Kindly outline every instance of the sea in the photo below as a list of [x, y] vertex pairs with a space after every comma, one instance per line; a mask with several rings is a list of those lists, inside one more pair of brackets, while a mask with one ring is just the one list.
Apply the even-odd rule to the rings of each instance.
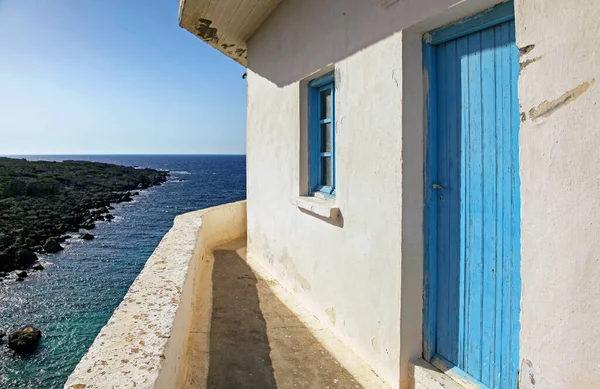
[[90, 242], [72, 238], [66, 242], [64, 252], [40, 257], [45, 270], [31, 272], [24, 282], [6, 281], [0, 283], [0, 330], [8, 332], [26, 325], [32, 325], [42, 330], [43, 337], [37, 350], [32, 356], [18, 357], [6, 346], [7, 338], [0, 345], [0, 388], [62, 388], [69, 375], [95, 339], [164, 235], [171, 227], [175, 216], [187, 212], [245, 199], [246, 195], [246, 156], [194, 155], [136, 155], [78, 156], [28, 156], [18, 157], [33, 160], [82, 160], [167, 170], [171, 172], [168, 183], [141, 191], [133, 202], [118, 204], [112, 213], [116, 218], [111, 222], [99, 222], [93, 233], [96, 238]]

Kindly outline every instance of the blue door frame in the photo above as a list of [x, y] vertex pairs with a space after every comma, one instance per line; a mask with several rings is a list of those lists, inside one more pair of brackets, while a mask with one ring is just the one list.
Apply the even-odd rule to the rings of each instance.
[[[516, 336], [516, 344], [508, 342], [508, 350], [503, 352], [511, 354], [509, 373], [502, 373], [510, 377], [501, 378], [491, 378], [491, 384], [487, 385], [466, 372], [464, 368], [459, 367], [449, 361], [437, 352], [438, 346], [437, 316], [438, 312], [438, 224], [438, 204], [440, 189], [444, 190], [438, 179], [438, 160], [445, 150], [438, 150], [439, 136], [439, 122], [448, 119], [438, 117], [438, 78], [436, 53], [437, 47], [451, 41], [510, 21], [511, 37], [514, 43], [514, 6], [512, 1], [495, 6], [483, 12], [450, 25], [438, 29], [424, 35], [423, 51], [425, 74], [429, 88], [426, 98], [427, 120], [427, 141], [425, 179], [425, 255], [423, 357], [442, 370], [449, 371], [451, 375], [465, 379], [479, 385], [483, 388], [515, 388], [518, 370], [519, 346], [518, 348], [520, 287], [520, 266], [512, 271], [516, 272], [508, 293], [510, 301], [505, 301], [505, 297], [494, 297], [500, 304], [506, 303], [517, 307], [516, 320], [511, 316], [509, 333]], [[511, 124], [518, 131], [518, 105], [516, 115], [509, 113]], [[464, 336], [459, 329], [459, 344], [464, 341]], [[462, 315], [457, 326], [465, 326]], [[507, 323], [501, 321], [496, 323], [501, 328]], [[516, 174], [517, 185], [516, 192], [518, 197], [518, 168]], [[515, 64], [518, 72], [518, 53]], [[516, 233], [520, 243], [520, 229]], [[461, 353], [469, 352], [464, 348]], [[515, 44], [511, 50], [517, 50]], [[519, 292], [510, 294], [510, 290]], [[520, 246], [513, 248], [520, 251]], [[464, 287], [461, 283], [461, 294]], [[497, 274], [498, 279], [503, 275]], [[483, 332], [478, 336], [483, 337]], [[516, 93], [516, 85], [513, 92]], [[486, 346], [481, 344], [482, 349]]]

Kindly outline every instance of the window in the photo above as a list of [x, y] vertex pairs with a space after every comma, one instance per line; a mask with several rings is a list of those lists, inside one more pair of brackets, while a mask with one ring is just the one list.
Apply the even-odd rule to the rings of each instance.
[[333, 197], [335, 193], [335, 98], [334, 76], [333, 72], [309, 82], [309, 182], [311, 194], [322, 194], [326, 197]]

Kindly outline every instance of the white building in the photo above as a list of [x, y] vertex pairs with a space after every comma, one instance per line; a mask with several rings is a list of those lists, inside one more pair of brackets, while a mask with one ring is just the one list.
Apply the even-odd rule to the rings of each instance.
[[[594, 350], [600, 347], [600, 158], [600, 88], [600, 3], [596, 0], [518, 0], [500, 3], [490, 0], [180, 0], [180, 25], [248, 68], [247, 173], [247, 260], [270, 274], [289, 295], [288, 306], [301, 306], [390, 387], [541, 388], [600, 388], [600, 359]], [[86, 381], [77, 374], [94, 361], [94, 345], [67, 384]], [[158, 361], [156, 381], [181, 372]], [[160, 343], [163, 350], [173, 345]]]

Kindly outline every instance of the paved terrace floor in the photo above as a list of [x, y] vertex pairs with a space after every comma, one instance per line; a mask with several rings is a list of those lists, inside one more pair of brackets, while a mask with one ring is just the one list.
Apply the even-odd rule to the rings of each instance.
[[[252, 388], [268, 389], [277, 388], [363, 388], [360, 384], [335, 360], [292, 312], [278, 298], [272, 291], [268, 282], [257, 275], [246, 262], [245, 240], [239, 240], [214, 250], [214, 265], [211, 276], [209, 270], [200, 284], [213, 288], [212, 315], [205, 308], [210, 305], [210, 293], [196, 293], [195, 310], [188, 347], [188, 366], [185, 387], [190, 389], [203, 388], [213, 389]], [[207, 332], [208, 322], [211, 328]]]

